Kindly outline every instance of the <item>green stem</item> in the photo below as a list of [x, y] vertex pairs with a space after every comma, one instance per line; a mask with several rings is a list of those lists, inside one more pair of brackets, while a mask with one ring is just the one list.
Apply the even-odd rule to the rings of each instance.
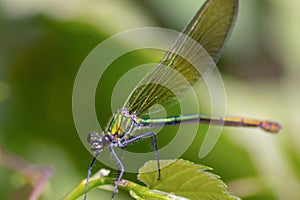
[[[85, 191], [86, 183], [86, 179], [85, 179], [79, 183], [74, 189], [63, 197], [62, 200], [71, 200], [76, 199], [83, 195]], [[94, 179], [89, 181], [88, 187], [88, 191], [92, 190], [94, 188], [105, 185], [113, 185], [115, 180], [114, 178], [96, 178]]]
[[[163, 192], [150, 190], [149, 188], [127, 180], [122, 180], [120, 183], [118, 188], [133, 192], [133, 193], [130, 194], [133, 196], [140, 197], [137, 199], [156, 199], [169, 200], [171, 199], [168, 194]], [[79, 184], [70, 192], [63, 197], [62, 200], [73, 200], [78, 198], [84, 194], [85, 189], [86, 179]], [[97, 187], [107, 185], [114, 185], [115, 179], [113, 178], [104, 178], [98, 177], [100, 178], [93, 178], [93, 180], [90, 180], [89, 183], [88, 191], [89, 191]]]

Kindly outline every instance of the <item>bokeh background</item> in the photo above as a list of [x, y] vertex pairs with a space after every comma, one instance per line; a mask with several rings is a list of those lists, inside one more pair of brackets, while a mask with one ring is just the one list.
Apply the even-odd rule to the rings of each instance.
[[[76, 132], [72, 114], [72, 89], [77, 71], [86, 56], [97, 44], [116, 33], [136, 27], [156, 26], [174, 29], [180, 31], [188, 22], [202, 4], [203, 0], [160, 0], [46, 0], [42, 1], [34, 0], [0, 0], [0, 199], [27, 199], [30, 188], [29, 179], [21, 174], [26, 174], [34, 180], [44, 178], [45, 185], [40, 199], [60, 199], [84, 178], [92, 156], [83, 146]], [[227, 95], [227, 113], [236, 116], [247, 116], [271, 119], [282, 123], [283, 129], [277, 136], [269, 135], [258, 129], [225, 128], [219, 141], [211, 153], [203, 159], [198, 159], [198, 153], [203, 137], [200, 133], [208, 127], [201, 124], [197, 139], [182, 157], [192, 161], [210, 166], [228, 185], [231, 192], [245, 199], [296, 199], [300, 199], [300, 130], [299, 126], [300, 78], [300, 26], [299, 0], [240, 0], [240, 12], [236, 27], [218, 65], [223, 77]], [[101, 88], [101, 93], [97, 93], [96, 103], [100, 124], [105, 127], [112, 112], [110, 108], [111, 92], [119, 77], [133, 66], [152, 61], [149, 55], [141, 53], [131, 55], [115, 63], [116, 68], [106, 75], [106, 79], [112, 81]], [[95, 190], [89, 194], [90, 199], [109, 199], [110, 192]], [[159, 137], [159, 146], [167, 142], [172, 134], [161, 133]], [[136, 174], [125, 173], [125, 178], [136, 181]], [[131, 199], [124, 191], [116, 199]], [[142, 150], [145, 145], [138, 144], [133, 149]], [[105, 166], [98, 162], [95, 170]], [[163, 132], [172, 132], [173, 128], [168, 128]]]

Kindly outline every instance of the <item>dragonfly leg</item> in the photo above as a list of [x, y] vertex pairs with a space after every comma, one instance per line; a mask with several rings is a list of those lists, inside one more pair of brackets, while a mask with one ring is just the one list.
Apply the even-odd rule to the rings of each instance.
[[113, 194], [112, 192], [111, 200], [113, 200], [116, 192], [117, 192], [118, 186], [122, 178], [124, 171], [124, 167], [121, 161], [117, 155], [116, 154], [114, 150], [112, 145], [110, 147], [109, 146], [110, 152], [113, 156], [119, 167], [120, 173], [117, 179], [115, 184]]
[[158, 180], [160, 180], [161, 175], [160, 170], [160, 166], [158, 153], [157, 146], [157, 141], [155, 132], [148, 132], [143, 134], [142, 134], [134, 137], [127, 140], [122, 143], [122, 146], [118, 146], [122, 148], [123, 148], [129, 145], [129, 144], [139, 140], [142, 139], [150, 137], [152, 137], [152, 144], [154, 152], [158, 167]]
[[97, 158], [97, 156], [100, 154], [96, 154], [93, 158], [90, 164], [87, 175], [85, 189], [84, 193], [84, 197], [83, 200], [86, 200], [87, 198], [88, 186], [88, 182], [92, 172], [92, 169]]

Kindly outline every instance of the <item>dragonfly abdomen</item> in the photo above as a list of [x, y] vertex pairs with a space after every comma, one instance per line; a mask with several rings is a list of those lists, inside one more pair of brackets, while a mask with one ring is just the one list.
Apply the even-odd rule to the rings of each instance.
[[280, 124], [279, 124], [275, 122], [267, 121], [263, 121], [255, 119], [244, 118], [236, 117], [218, 117], [206, 115], [196, 114], [190, 114], [192, 115], [187, 115], [171, 116], [164, 118], [144, 118], [140, 119], [140, 123], [143, 127], [147, 127], [152, 126], [150, 127], [161, 126], [170, 126], [179, 124], [190, 123], [195, 123], [195, 122], [208, 124], [221, 125], [233, 126], [250, 127], [259, 127], [265, 131], [274, 133], [278, 132], [281, 128]]
[[198, 114], [194, 114], [190, 115], [185, 115], [173, 116], [169, 116], [165, 118], [142, 118], [140, 124], [141, 122], [142, 126], [152, 126], [150, 127], [157, 126], [171, 126], [183, 123], [188, 123], [199, 122], [201, 116]]

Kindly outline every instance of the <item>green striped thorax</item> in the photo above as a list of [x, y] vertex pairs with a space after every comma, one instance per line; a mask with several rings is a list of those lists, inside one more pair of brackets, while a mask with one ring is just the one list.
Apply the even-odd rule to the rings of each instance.
[[139, 126], [140, 120], [136, 115], [135, 113], [130, 114], [126, 109], [120, 109], [113, 115], [107, 127], [106, 131], [102, 132], [90, 132], [87, 138], [88, 143], [91, 145], [91, 150], [96, 154], [100, 152], [106, 147], [112, 144], [116, 145], [116, 146], [126, 140], [130, 134], [134, 132]]

